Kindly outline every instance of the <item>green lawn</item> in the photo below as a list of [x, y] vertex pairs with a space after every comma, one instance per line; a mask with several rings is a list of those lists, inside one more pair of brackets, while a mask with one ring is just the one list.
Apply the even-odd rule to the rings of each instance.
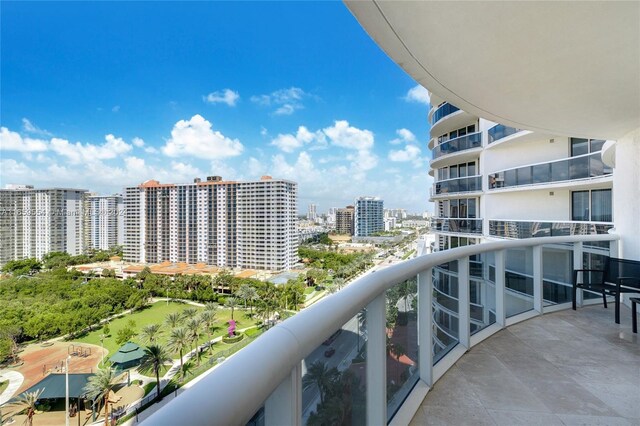
[[0, 394], [8, 387], [9, 383], [8, 379], [7, 381], [1, 381], [0, 384]]
[[304, 290], [304, 294], [307, 295], [311, 294], [311, 293], [315, 292], [315, 287], [311, 286], [310, 287], [306, 287]]
[[[119, 330], [125, 328], [130, 320], [135, 321], [136, 325], [135, 329], [138, 333], [144, 326], [155, 323], [163, 324], [166, 317], [169, 313], [178, 312], [182, 312], [184, 309], [195, 306], [173, 302], [156, 302], [144, 310], [115, 319], [110, 322], [110, 335], [103, 340], [104, 346], [109, 352], [109, 356], [116, 352], [119, 347], [116, 343], [117, 334]], [[231, 310], [219, 308], [216, 312], [216, 316], [218, 320], [212, 331], [211, 338], [216, 337], [227, 333], [227, 322], [231, 316]], [[93, 331], [74, 341], [80, 343], [88, 343], [101, 346], [100, 337], [103, 333], [102, 329], [98, 329]], [[236, 309], [234, 313], [237, 328], [242, 328], [254, 325], [254, 321], [245, 317], [244, 311]], [[164, 326], [164, 332], [158, 341], [161, 344], [165, 345], [169, 334], [168, 326]], [[199, 341], [201, 343], [205, 342], [208, 337], [203, 329], [203, 334]], [[142, 344], [138, 338], [134, 337], [132, 341], [139, 344]], [[178, 354], [173, 354], [174, 358], [178, 358]], [[196, 307], [200, 312], [203, 308]]]

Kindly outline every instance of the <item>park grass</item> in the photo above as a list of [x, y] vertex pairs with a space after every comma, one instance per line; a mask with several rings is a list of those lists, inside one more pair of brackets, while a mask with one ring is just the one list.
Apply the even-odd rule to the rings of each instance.
[[[103, 345], [109, 352], [107, 357], [112, 355], [121, 347], [116, 342], [117, 335], [118, 331], [126, 327], [129, 321], [132, 320], [136, 323], [134, 329], [138, 334], [144, 326], [156, 323], [163, 324], [163, 333], [160, 337], [158, 343], [161, 345], [166, 345], [170, 331], [168, 326], [164, 326], [164, 322], [166, 317], [169, 313], [180, 312], [187, 308], [194, 307], [201, 312], [203, 308], [187, 304], [175, 302], [167, 303], [163, 301], [154, 303], [145, 309], [112, 320], [109, 325], [110, 331], [110, 335], [104, 338]], [[211, 338], [217, 337], [227, 333], [228, 321], [231, 317], [231, 311], [228, 309], [217, 308], [216, 315], [217, 321], [212, 329]], [[103, 333], [102, 327], [90, 332], [81, 337], [74, 340], [73, 343], [87, 343], [99, 346], [101, 345], [100, 337]], [[247, 319], [246, 315], [243, 310], [235, 309], [234, 316], [237, 328], [243, 328], [255, 324], [251, 319]], [[208, 335], [203, 331], [199, 343], [201, 344], [207, 341]], [[136, 336], [131, 339], [135, 343], [142, 345], [142, 341]], [[172, 356], [176, 359], [180, 356], [175, 352]]]
[[7, 380], [5, 381], [0, 381], [0, 395], [9, 385], [9, 381]]
[[307, 295], [309, 295], [315, 292], [315, 287], [311, 286], [310, 287], [306, 287], [304, 290], [304, 294]]

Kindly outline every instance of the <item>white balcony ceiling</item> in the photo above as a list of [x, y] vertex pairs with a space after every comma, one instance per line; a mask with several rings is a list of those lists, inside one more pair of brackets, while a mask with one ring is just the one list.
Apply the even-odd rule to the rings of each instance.
[[615, 139], [640, 126], [640, 2], [468, 2], [346, 1], [347, 6], [369, 34], [387, 54], [417, 81], [434, 93], [462, 109], [482, 117], [515, 127], [555, 134]]

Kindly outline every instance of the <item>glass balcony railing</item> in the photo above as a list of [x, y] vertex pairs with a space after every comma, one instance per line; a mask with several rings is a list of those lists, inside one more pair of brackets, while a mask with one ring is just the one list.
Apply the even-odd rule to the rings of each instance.
[[602, 161], [600, 152], [599, 152], [572, 157], [556, 161], [525, 166], [506, 170], [494, 173], [488, 176], [489, 182], [489, 189], [503, 188], [527, 185], [532, 185], [598, 177], [610, 175], [613, 170]]
[[432, 151], [434, 160], [444, 155], [455, 153], [482, 146], [482, 132], [476, 132], [445, 141], [435, 147]]
[[[394, 421], [393, 416], [415, 390], [422, 392], [472, 348], [500, 329], [531, 317], [571, 306], [571, 279], [576, 255], [585, 255], [585, 265], [593, 265], [599, 260], [590, 253], [597, 250], [597, 256], [608, 256], [617, 243], [619, 235], [575, 235], [570, 236], [490, 242], [443, 251], [390, 266], [382, 272], [365, 274], [342, 290], [308, 307], [262, 334], [256, 342], [248, 345], [200, 377], [186, 392], [160, 407], [145, 420], [145, 424], [210, 424], [213, 418], [217, 424], [368, 424], [383, 425]], [[600, 299], [590, 300], [587, 291], [580, 291], [577, 296], [581, 305], [600, 303]], [[488, 333], [476, 333], [484, 328], [491, 328]], [[130, 407], [126, 414], [135, 414]]]
[[482, 191], [482, 183], [481, 176], [471, 176], [469, 177], [465, 177], [446, 180], [434, 183], [433, 188], [432, 195], [440, 195], [452, 193]]
[[520, 129], [507, 126], [500, 124], [488, 129], [488, 143], [492, 143], [498, 140], [502, 139], [519, 132], [524, 130]]
[[433, 125], [446, 116], [452, 114], [460, 109], [455, 106], [448, 103], [444, 103], [436, 109], [432, 116], [431, 120], [431, 124]]
[[456, 218], [434, 218], [432, 221], [432, 230], [443, 232], [450, 232], [470, 234], [482, 234], [482, 219]]
[[613, 227], [613, 223], [595, 222], [579, 222], [575, 221], [561, 222], [529, 221], [497, 220], [489, 220], [489, 235], [497, 237], [519, 239], [540, 237], [607, 234], [609, 230]]

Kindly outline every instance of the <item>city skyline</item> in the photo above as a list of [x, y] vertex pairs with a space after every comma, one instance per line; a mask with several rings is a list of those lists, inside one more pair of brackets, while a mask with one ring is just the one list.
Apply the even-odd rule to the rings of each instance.
[[[341, 4], [273, 4], [269, 5], [197, 4], [181, 5], [161, 4], [151, 10], [143, 4], [39, 5], [9, 3], [3, 6], [3, 58], [0, 148], [3, 185], [12, 183], [42, 186], [86, 187], [103, 195], [121, 193], [124, 187], [150, 180], [188, 182], [197, 177], [219, 175], [226, 179], [251, 180], [267, 175], [299, 182], [299, 213], [305, 213], [308, 203], [316, 203], [321, 213], [330, 207], [351, 204], [355, 197], [368, 194], [381, 197], [394, 206], [417, 212], [433, 211], [427, 192], [432, 180], [426, 173], [428, 165], [428, 94], [383, 54]], [[119, 25], [117, 35], [95, 29], [110, 27], [123, 20], [133, 22], [145, 15], [145, 22], [137, 26]], [[221, 21], [216, 27], [188, 26], [183, 21], [191, 19], [201, 24], [207, 17]], [[232, 32], [229, 27], [238, 12], [244, 15], [242, 34]], [[280, 45], [285, 54], [275, 54], [264, 46]], [[409, 185], [417, 191], [396, 191], [397, 185]], [[25, 29], [30, 26], [39, 28], [38, 38]], [[163, 27], [169, 18], [181, 21], [174, 26]], [[156, 36], [161, 28], [164, 33], [161, 47]], [[51, 41], [44, 47], [40, 41], [44, 37]], [[126, 54], [118, 47], [127, 42]], [[93, 17], [81, 22], [79, 16]]]

